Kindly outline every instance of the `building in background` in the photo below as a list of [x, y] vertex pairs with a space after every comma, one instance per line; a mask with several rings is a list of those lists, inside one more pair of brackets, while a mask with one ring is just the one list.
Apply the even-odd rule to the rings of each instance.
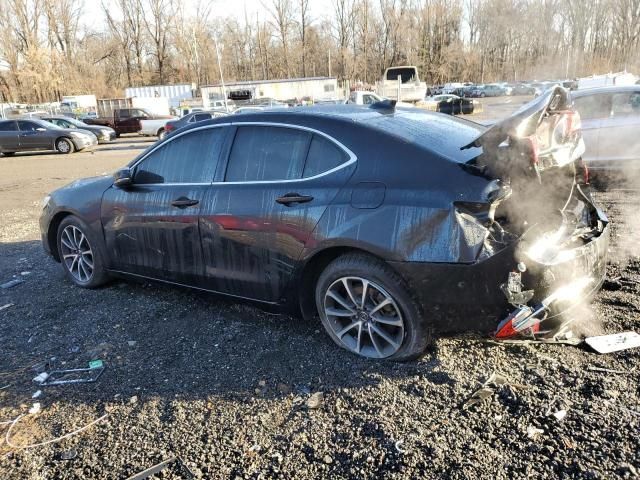
[[196, 84], [177, 84], [175, 85], [163, 85], [136, 87], [129, 87], [125, 89], [125, 98], [132, 98], [136, 97], [140, 98], [168, 98], [170, 108], [178, 108], [184, 100], [193, 99], [196, 91]]
[[201, 87], [201, 95], [204, 108], [211, 108], [212, 101], [224, 98], [224, 92], [226, 92], [227, 99], [232, 100], [236, 103], [250, 102], [267, 98], [279, 101], [308, 98], [314, 101], [319, 100], [334, 99], [339, 95], [336, 77], [311, 77], [305, 78], [248, 81], [225, 82], [224, 91], [221, 83]]
[[634, 85], [638, 80], [638, 76], [628, 72], [626, 70], [622, 72], [602, 74], [603, 75], [593, 75], [588, 77], [578, 78], [578, 88], [580, 89], [601, 87], [608, 86], [615, 86]]

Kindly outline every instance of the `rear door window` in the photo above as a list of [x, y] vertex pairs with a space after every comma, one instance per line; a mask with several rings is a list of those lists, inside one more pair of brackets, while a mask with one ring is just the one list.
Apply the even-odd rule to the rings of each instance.
[[240, 126], [237, 131], [229, 158], [225, 179], [228, 182], [271, 181], [298, 179], [302, 177], [305, 162], [312, 134], [302, 130], [283, 127], [253, 126]]
[[210, 119], [212, 118], [210, 114], [204, 113], [194, 114], [193, 120], [194, 122], [198, 122]]
[[582, 119], [594, 119], [609, 118], [611, 111], [611, 95], [605, 94], [601, 94], [597, 95], [590, 95], [574, 99], [574, 104]]
[[613, 94], [612, 99], [612, 116], [616, 117], [639, 116], [640, 114], [640, 91], [638, 92], [633, 92]]
[[346, 162], [349, 158], [347, 154], [335, 144], [322, 136], [315, 134], [312, 139], [303, 174], [303, 178], [315, 176], [333, 169]]
[[194, 131], [178, 137], [164, 144], [145, 158], [136, 168], [134, 183], [139, 184], [188, 183], [210, 183], [213, 179], [226, 129], [222, 128], [211, 128], [203, 130]]
[[17, 127], [16, 122], [12, 121], [7, 121], [9, 122], [0, 122], [0, 131], [4, 132], [13, 131], [17, 131]]

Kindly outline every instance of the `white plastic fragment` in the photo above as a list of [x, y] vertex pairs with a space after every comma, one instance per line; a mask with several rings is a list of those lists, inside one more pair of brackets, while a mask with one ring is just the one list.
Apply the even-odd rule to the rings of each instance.
[[13, 303], [10, 303], [6, 304], [2, 306], [0, 306], [0, 311], [4, 310], [8, 308], [9, 308], [14, 305]]
[[585, 338], [585, 342], [598, 353], [610, 353], [632, 348], [640, 347], [640, 335], [632, 331], [613, 334]]
[[406, 453], [406, 450], [400, 447], [404, 444], [403, 440], [400, 440], [395, 442], [395, 449], [400, 453]]
[[38, 402], [37, 402], [33, 404], [33, 406], [29, 409], [28, 413], [31, 414], [36, 414], [40, 412], [41, 410], [41, 404]]
[[33, 381], [39, 383], [43, 383], [49, 376], [49, 374], [45, 372], [40, 373], [40, 374], [33, 378]]
[[545, 432], [544, 431], [544, 430], [538, 428], [531, 425], [527, 427], [527, 437], [530, 439], [534, 439], [539, 435]]
[[41, 390], [37, 390], [37, 391], [33, 393], [32, 398], [33, 399], [39, 398], [41, 396], [42, 392]]
[[566, 417], [567, 413], [567, 411], [563, 409], [564, 410], [560, 410], [553, 413], [553, 416], [557, 419], [555, 420], [561, 421]]

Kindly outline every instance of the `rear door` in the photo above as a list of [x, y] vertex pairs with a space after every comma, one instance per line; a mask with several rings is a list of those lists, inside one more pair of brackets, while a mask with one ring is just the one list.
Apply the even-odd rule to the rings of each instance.
[[153, 149], [133, 167], [133, 184], [126, 188], [110, 187], [103, 196], [101, 214], [108, 256], [113, 262], [111, 269], [189, 285], [196, 285], [204, 271], [199, 230], [199, 217], [203, 201], [212, 181], [227, 130], [222, 126], [209, 126], [179, 134]]
[[0, 151], [7, 152], [14, 152], [18, 150], [19, 140], [19, 133], [16, 121], [11, 120], [7, 121], [0, 121]]
[[574, 106], [580, 115], [581, 119], [581, 128], [585, 146], [584, 160], [591, 166], [596, 167], [603, 159], [601, 153], [601, 129], [610, 116], [611, 110], [611, 94], [594, 94], [579, 97], [574, 100]]
[[637, 137], [640, 133], [640, 86], [637, 91], [630, 91], [611, 94], [611, 112], [608, 118], [602, 120], [599, 137], [599, 156], [601, 160], [610, 162], [612, 168], [622, 168], [626, 162], [636, 162], [640, 160], [640, 141]]
[[288, 125], [239, 123], [237, 127], [226, 167], [210, 190], [202, 211], [201, 230], [207, 288], [238, 296], [269, 302], [279, 302], [283, 297], [292, 273], [304, 247], [316, 241], [310, 236], [327, 206], [355, 170], [355, 158], [351, 152], [320, 132]]
[[20, 131], [19, 138], [19, 146], [20, 150], [50, 149], [54, 149], [54, 136], [56, 135], [49, 130], [34, 122], [26, 120], [24, 121], [18, 121], [18, 127]]

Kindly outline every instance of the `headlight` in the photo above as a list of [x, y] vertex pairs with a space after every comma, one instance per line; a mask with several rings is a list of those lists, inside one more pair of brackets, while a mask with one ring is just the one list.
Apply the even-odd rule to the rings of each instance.
[[50, 195], [46, 195], [43, 199], [42, 202], [42, 208], [45, 208], [48, 204], [51, 198]]
[[106, 137], [110, 136], [110, 130], [106, 129], [101, 129], [100, 131], [101, 135]]
[[84, 140], [90, 140], [91, 138], [88, 134], [81, 132], [71, 132], [70, 134], [72, 137]]

